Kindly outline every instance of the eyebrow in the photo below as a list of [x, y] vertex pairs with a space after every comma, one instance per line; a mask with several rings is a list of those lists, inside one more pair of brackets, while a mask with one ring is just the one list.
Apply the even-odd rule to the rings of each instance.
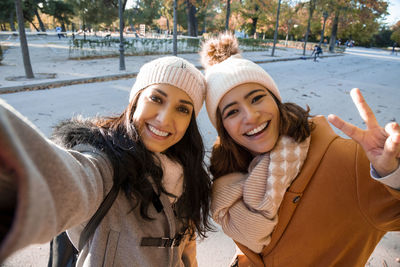
[[[182, 102], [180, 103], [191, 105], [194, 109], [194, 106], [192, 102], [185, 100], [180, 99], [179, 102]], [[155, 89], [157, 92], [166, 97], [168, 97], [168, 94], [163, 91], [160, 89]]]
[[168, 95], [163, 91], [159, 89], [154, 89], [161, 94], [166, 97], [168, 97]]
[[194, 109], [194, 106], [192, 102], [185, 100], [180, 100], [180, 102], [186, 104], [191, 105]]
[[222, 116], [224, 114], [225, 110], [234, 105], [238, 103], [235, 101], [234, 102], [227, 104], [222, 110]]
[[[253, 94], [257, 92], [261, 92], [260, 91], [264, 92], [264, 90], [262, 89], [256, 89], [251, 91], [243, 97], [245, 98], [243, 99], [247, 99], [248, 98]], [[232, 102], [226, 105], [222, 110], [222, 114], [224, 114], [225, 110], [233, 105], [237, 104], [237, 102], [235, 101], [233, 102]]]
[[260, 91], [264, 92], [264, 90], [262, 89], [256, 89], [254, 90], [253, 90], [244, 96], [245, 100], [246, 99], [252, 95], [253, 94]]

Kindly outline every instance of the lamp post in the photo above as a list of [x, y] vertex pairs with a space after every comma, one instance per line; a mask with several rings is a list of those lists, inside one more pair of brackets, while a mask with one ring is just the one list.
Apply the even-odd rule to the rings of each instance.
[[123, 29], [124, 25], [123, 20], [122, 1], [120, 0], [118, 0], [119, 10], [119, 20], [120, 40], [119, 49], [120, 55], [120, 59], [119, 70], [125, 70], [124, 52], [123, 35]]
[[319, 45], [320, 47], [324, 39], [324, 33], [326, 22], [328, 16], [328, 12], [326, 11], [324, 11], [323, 14], [324, 21], [323, 22], [323, 26], [321, 34], [320, 43], [319, 41]]

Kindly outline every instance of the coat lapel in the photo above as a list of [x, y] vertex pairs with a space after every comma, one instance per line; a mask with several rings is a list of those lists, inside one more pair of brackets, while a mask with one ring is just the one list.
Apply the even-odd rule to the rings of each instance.
[[312, 131], [310, 147], [308, 153], [308, 154], [301, 171], [298, 176], [293, 182], [286, 192], [278, 213], [278, 219], [279, 221], [275, 229], [272, 234], [270, 244], [264, 248], [261, 254], [266, 255], [272, 251], [280, 239], [291, 219], [297, 207], [301, 202], [301, 198], [305, 189], [310, 181], [319, 165], [319, 164], [331, 142], [338, 137], [329, 125], [325, 117], [319, 116], [312, 119], [315, 126], [314, 130]]

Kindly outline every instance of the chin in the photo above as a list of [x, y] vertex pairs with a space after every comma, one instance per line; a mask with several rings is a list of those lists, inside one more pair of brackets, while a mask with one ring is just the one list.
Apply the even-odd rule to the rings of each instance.
[[250, 152], [254, 155], [258, 155], [266, 153], [271, 151], [274, 147], [276, 143], [275, 141], [274, 145], [262, 146], [266, 148], [261, 149], [259, 145], [257, 148], [253, 149], [249, 149]]
[[158, 146], [148, 145], [146, 143], [144, 144], [146, 148], [146, 149], [154, 153], [159, 153], [164, 151], [166, 150]]

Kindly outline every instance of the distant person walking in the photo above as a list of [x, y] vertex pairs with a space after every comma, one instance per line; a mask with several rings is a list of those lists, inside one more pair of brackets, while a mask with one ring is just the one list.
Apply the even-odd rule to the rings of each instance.
[[317, 60], [317, 57], [320, 57], [320, 53], [321, 54], [323, 53], [322, 49], [319, 45], [315, 45], [314, 48], [313, 53], [312, 51], [311, 57], [314, 56], [314, 62], [318, 61]]
[[396, 54], [397, 56], [396, 46], [397, 48], [397, 43], [395, 42], [394, 41], [392, 49], [392, 53], [390, 54]]
[[57, 34], [59, 39], [61, 39], [61, 37], [65, 37], [62, 32], [62, 28], [59, 26], [57, 26], [56, 29]]

